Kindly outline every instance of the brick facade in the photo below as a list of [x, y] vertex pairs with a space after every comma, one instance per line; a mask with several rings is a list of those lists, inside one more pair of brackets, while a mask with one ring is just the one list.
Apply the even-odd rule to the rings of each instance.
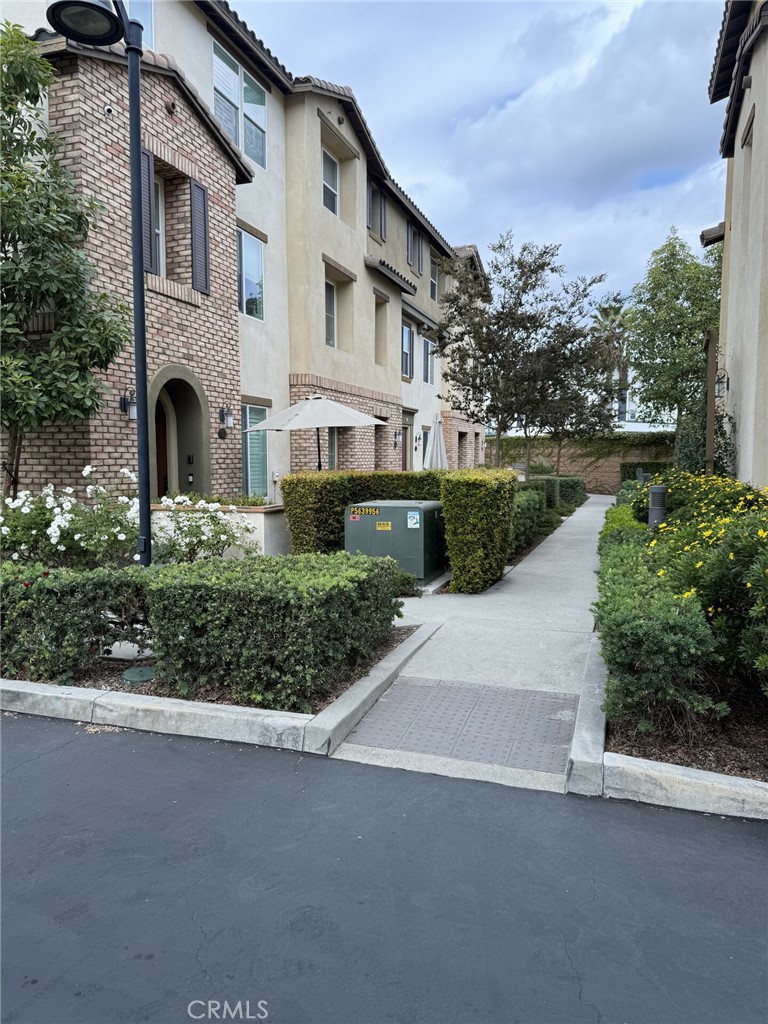
[[[150, 384], [150, 446], [155, 461], [155, 379], [167, 381], [167, 392], [184, 396], [186, 420], [179, 419], [179, 447], [168, 455], [178, 458], [178, 484], [187, 487], [187, 471], [195, 475], [191, 489], [237, 493], [241, 490], [240, 379], [235, 236], [235, 164], [202, 121], [173, 76], [148, 69], [142, 73], [143, 146], [155, 155], [155, 174], [165, 182], [166, 277], [146, 276], [146, 308], [148, 379]], [[124, 63], [110, 54], [111, 60], [87, 55], [50, 57], [58, 73], [49, 93], [50, 128], [61, 137], [63, 161], [73, 175], [78, 189], [97, 198], [104, 208], [89, 236], [86, 249], [95, 266], [94, 288], [104, 289], [131, 305], [130, 186], [128, 139], [127, 71]], [[136, 428], [119, 409], [119, 396], [134, 383], [133, 351], [130, 345], [101, 376], [108, 390], [99, 414], [81, 425], [50, 428], [25, 438], [20, 471], [21, 486], [36, 489], [47, 483], [82, 483], [79, 472], [87, 462], [95, 465], [99, 482], [118, 482], [120, 467], [137, 467]], [[207, 187], [211, 278], [210, 296], [192, 290], [190, 247], [190, 178]], [[199, 453], [190, 467], [181, 441], [194, 427], [200, 440], [198, 451], [210, 455], [206, 466]], [[235, 428], [219, 439], [219, 408], [230, 405], [235, 415]], [[172, 367], [183, 368], [183, 381]], [[156, 475], [151, 488], [156, 493]]]
[[457, 411], [447, 411], [442, 413], [443, 429], [449, 468], [456, 469], [472, 468], [482, 464], [485, 458], [485, 431], [483, 426], [473, 422]]
[[[386, 425], [381, 427], [339, 428], [337, 436], [337, 468], [364, 470], [397, 470], [402, 468], [402, 450], [395, 446], [395, 432], [402, 429], [402, 401], [396, 396], [359, 387], [313, 374], [290, 374], [290, 403], [294, 404], [312, 394], [318, 393], [337, 402], [386, 421]], [[291, 432], [291, 472], [317, 469], [317, 439], [315, 429]], [[321, 430], [321, 456], [323, 468], [328, 466], [328, 430]]]

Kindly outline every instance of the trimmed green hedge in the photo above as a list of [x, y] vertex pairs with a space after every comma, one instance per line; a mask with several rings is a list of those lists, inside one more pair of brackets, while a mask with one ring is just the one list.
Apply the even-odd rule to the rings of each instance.
[[142, 570], [136, 568], [79, 570], [62, 568], [49, 570], [43, 565], [21, 566], [17, 563], [5, 562], [0, 569], [3, 611], [0, 639], [4, 674], [9, 677], [49, 681], [62, 681], [84, 670], [115, 643], [120, 641], [141, 643], [146, 640], [147, 607], [142, 584]]
[[403, 576], [393, 559], [356, 556], [341, 552], [330, 555], [253, 557], [241, 560], [212, 558], [189, 564], [86, 571], [22, 569], [7, 563], [2, 568], [4, 611], [2, 630], [3, 671], [8, 676], [47, 681], [63, 680], [92, 666], [105, 649], [119, 639], [152, 645], [158, 681], [178, 696], [191, 697], [199, 687], [231, 687], [234, 697], [255, 706], [300, 711], [310, 711], [311, 701], [372, 654], [386, 636], [401, 607], [396, 595]]
[[671, 587], [650, 568], [644, 546], [621, 544], [611, 548], [603, 554], [598, 580], [599, 599], [595, 607], [597, 625], [600, 631], [601, 650], [608, 669], [603, 710], [610, 721], [631, 724], [641, 731], [675, 727], [705, 713], [720, 717], [728, 713], [728, 704], [714, 699], [708, 670], [716, 659], [715, 641], [699, 602], [678, 600]]
[[344, 547], [344, 511], [347, 505], [377, 500], [441, 500], [441, 482], [446, 470], [428, 470], [415, 472], [380, 471], [372, 472], [339, 471], [311, 472], [287, 475], [280, 480], [286, 517], [292, 539], [293, 554], [316, 553], [331, 553]]
[[645, 542], [648, 538], [648, 532], [645, 526], [636, 520], [629, 505], [624, 504], [611, 507], [606, 511], [605, 522], [600, 534], [598, 544], [598, 552], [602, 555], [609, 547], [619, 544], [639, 542]]
[[373, 653], [386, 636], [401, 606], [396, 597], [401, 573], [392, 559], [357, 556], [339, 552], [331, 555], [267, 556], [246, 561], [209, 559], [189, 565], [158, 568], [147, 580], [153, 648], [159, 677], [183, 697], [192, 694], [202, 680], [209, 686], [231, 685], [234, 696], [258, 706], [300, 711], [309, 711], [311, 698], [323, 694], [339, 678]]
[[586, 501], [586, 486], [583, 478], [576, 476], [562, 476], [559, 478], [560, 484], [560, 502], [565, 504], [572, 505], [577, 508]]
[[515, 495], [509, 553], [511, 557], [528, 547], [541, 532], [546, 511], [546, 502], [544, 492], [538, 489], [529, 489]]
[[[473, 593], [488, 587], [500, 577], [499, 558], [502, 566], [506, 563], [512, 503], [517, 475], [505, 470], [476, 469], [463, 471], [371, 472], [331, 472], [294, 474], [283, 478], [282, 487], [285, 510], [294, 553], [330, 552], [342, 549], [344, 542], [344, 511], [347, 505], [371, 501], [402, 500], [433, 500], [442, 502], [449, 559], [453, 574], [452, 588], [457, 591]], [[499, 520], [503, 520], [504, 541], [498, 541]], [[461, 482], [451, 490], [452, 481]]]
[[501, 578], [507, 561], [514, 503], [516, 478], [513, 473], [501, 470], [466, 470], [446, 473], [443, 478], [441, 491], [446, 530], [447, 549], [452, 571], [451, 592], [478, 593], [485, 590]]
[[641, 469], [646, 473], [653, 475], [657, 473], [663, 472], [672, 468], [672, 464], [671, 460], [663, 461], [638, 460], [634, 461], [622, 461], [620, 464], [620, 478], [622, 483], [636, 480], [637, 469]]
[[547, 508], [556, 509], [560, 504], [571, 505], [578, 508], [586, 499], [586, 486], [583, 478], [576, 476], [542, 476], [533, 478], [519, 485], [521, 490], [534, 489], [543, 491], [546, 496]]

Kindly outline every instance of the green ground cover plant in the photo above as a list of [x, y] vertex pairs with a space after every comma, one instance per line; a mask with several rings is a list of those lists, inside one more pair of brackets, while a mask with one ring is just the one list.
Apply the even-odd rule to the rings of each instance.
[[[697, 718], [727, 715], [729, 694], [761, 688], [768, 696], [768, 492], [732, 478], [667, 471], [627, 495], [630, 502], [608, 510], [600, 542], [601, 561], [596, 612], [603, 652], [609, 672], [605, 708], [609, 720], [631, 724], [642, 730], [679, 728], [692, 729]], [[645, 530], [649, 485], [662, 482], [668, 486], [668, 516], [652, 534]]]

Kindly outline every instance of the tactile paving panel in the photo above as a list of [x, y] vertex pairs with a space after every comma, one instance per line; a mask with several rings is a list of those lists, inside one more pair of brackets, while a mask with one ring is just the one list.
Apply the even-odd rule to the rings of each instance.
[[444, 680], [431, 680], [400, 676], [347, 738], [347, 743], [441, 756], [545, 772], [565, 774], [578, 704], [578, 695], [516, 689]]

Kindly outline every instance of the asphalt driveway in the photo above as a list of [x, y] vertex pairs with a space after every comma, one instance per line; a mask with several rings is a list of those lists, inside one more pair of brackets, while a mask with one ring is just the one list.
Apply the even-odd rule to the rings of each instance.
[[3, 1020], [11, 1024], [99, 1024], [257, 1018], [288, 1024], [361, 1024], [365, 1022], [625, 1024], [762, 1024], [768, 1017], [768, 828], [766, 824], [601, 800], [529, 791], [271, 750], [123, 731], [91, 734], [75, 723], [6, 714], [3, 718]]

